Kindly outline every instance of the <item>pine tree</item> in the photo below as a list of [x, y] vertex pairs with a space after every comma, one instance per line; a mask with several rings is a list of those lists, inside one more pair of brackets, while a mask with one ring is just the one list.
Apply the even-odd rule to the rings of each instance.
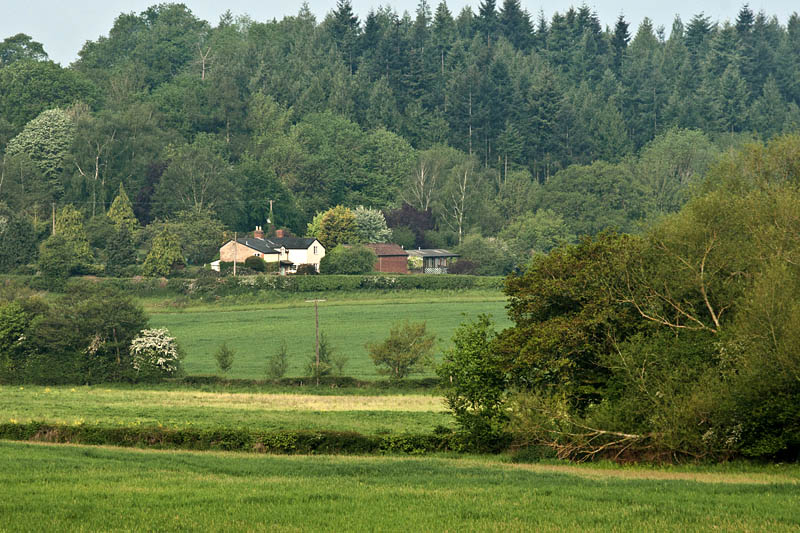
[[488, 46], [495, 41], [499, 31], [499, 23], [495, 0], [482, 0], [479, 9], [477, 24], [478, 30]]
[[531, 47], [533, 35], [533, 28], [528, 13], [522, 10], [521, 5], [519, 0], [504, 0], [503, 6], [500, 12], [499, 20], [499, 24], [502, 34], [519, 50], [527, 50]]
[[107, 215], [114, 223], [117, 228], [125, 227], [131, 235], [135, 232], [138, 227], [138, 222], [133, 211], [132, 205], [126, 193], [122, 184], [120, 184], [119, 191], [107, 213]]
[[629, 24], [625, 21], [624, 16], [620, 14], [615, 25], [614, 31], [612, 35], [611, 42], [613, 56], [612, 65], [614, 72], [619, 73], [620, 71], [625, 51], [630, 41]]
[[135, 264], [135, 249], [132, 236], [127, 226], [119, 225], [112, 239], [108, 243], [106, 249], [106, 261], [105, 270], [107, 275], [114, 276], [118, 276], [122, 274], [124, 269], [129, 266]]
[[731, 64], [726, 69], [718, 83], [717, 91], [714, 98], [716, 104], [719, 110], [719, 123], [722, 128], [730, 132], [741, 131], [746, 128], [749, 94], [746, 83], [735, 64]]
[[354, 14], [350, 0], [337, 0], [337, 8], [331, 13], [330, 31], [332, 36], [338, 47], [342, 57], [348, 66], [351, 74], [355, 71], [355, 58], [356, 46], [359, 35], [359, 24], [358, 17]]

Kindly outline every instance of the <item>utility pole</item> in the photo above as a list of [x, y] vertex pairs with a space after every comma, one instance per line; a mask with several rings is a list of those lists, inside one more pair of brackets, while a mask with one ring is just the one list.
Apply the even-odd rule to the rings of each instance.
[[237, 232], [235, 232], [234, 237], [234, 253], [233, 272], [233, 276], [236, 277], [236, 269], [238, 245]]
[[319, 329], [318, 306], [318, 302], [325, 302], [325, 299], [313, 299], [311, 300], [306, 300], [306, 303], [314, 302], [315, 316], [315, 332], [316, 338], [315, 349], [316, 381], [316, 385], [319, 386], [319, 367], [320, 363], [319, 354]]

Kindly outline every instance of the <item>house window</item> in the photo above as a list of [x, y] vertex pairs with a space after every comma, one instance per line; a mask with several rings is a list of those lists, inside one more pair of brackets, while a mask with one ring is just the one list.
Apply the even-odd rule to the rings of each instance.
[[317, 255], [315, 254], [319, 253], [317, 252], [317, 248], [316, 244], [313, 248], [313, 254]]
[[261, 256], [259, 255], [261, 254], [256, 252], [254, 255], [257, 257]]

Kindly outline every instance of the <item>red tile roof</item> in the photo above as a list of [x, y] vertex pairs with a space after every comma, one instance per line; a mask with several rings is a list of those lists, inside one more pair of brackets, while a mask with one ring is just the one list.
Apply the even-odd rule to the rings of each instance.
[[407, 257], [408, 253], [403, 248], [396, 244], [384, 243], [370, 243], [363, 245], [371, 249], [380, 257], [397, 256]]

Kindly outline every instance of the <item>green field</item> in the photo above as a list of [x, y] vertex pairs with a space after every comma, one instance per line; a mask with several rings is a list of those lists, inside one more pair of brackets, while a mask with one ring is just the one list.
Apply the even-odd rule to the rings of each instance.
[[759, 473], [711, 473], [583, 468], [555, 465], [514, 465], [487, 458], [425, 458], [238, 455], [234, 454], [120, 450], [111, 448], [0, 443], [0, 529], [7, 531], [117, 530], [288, 531], [615, 531], [796, 531], [800, 524], [800, 477], [796, 469], [766, 469]]
[[453, 426], [453, 418], [445, 409], [444, 401], [439, 396], [415, 394], [375, 396], [352, 395], [281, 394], [212, 392], [192, 390], [153, 390], [142, 388], [75, 387], [3, 386], [0, 390], [0, 423], [12, 421], [19, 423], [34, 421], [65, 424], [83, 423], [104, 426], [161, 426], [169, 428], [246, 428], [253, 431], [302, 430], [352, 431], [367, 434], [431, 433], [435, 426]]
[[[286, 341], [290, 357], [290, 365], [287, 376], [294, 377], [306, 375], [306, 365], [313, 356], [315, 339], [314, 305], [295, 299], [261, 304], [231, 305], [209, 305], [177, 311], [169, 311], [162, 305], [147, 305], [151, 327], [167, 327], [187, 351], [184, 368], [189, 375], [217, 373], [213, 354], [223, 341], [237, 353], [229, 378], [263, 379], [267, 358], [276, 352], [282, 341]], [[461, 322], [483, 313], [491, 314], [501, 328], [510, 324], [506, 316], [505, 298], [500, 292], [458, 293], [426, 293], [421, 290], [419, 294], [374, 295], [370, 298], [354, 298], [346, 294], [333, 295], [319, 306], [320, 330], [325, 332], [334, 348], [349, 358], [345, 371], [346, 375], [362, 379], [377, 379], [379, 375], [365, 348], [365, 343], [380, 341], [386, 338], [392, 325], [401, 320], [425, 321], [430, 331], [436, 334], [439, 340], [437, 353], [449, 346], [452, 335]]]

